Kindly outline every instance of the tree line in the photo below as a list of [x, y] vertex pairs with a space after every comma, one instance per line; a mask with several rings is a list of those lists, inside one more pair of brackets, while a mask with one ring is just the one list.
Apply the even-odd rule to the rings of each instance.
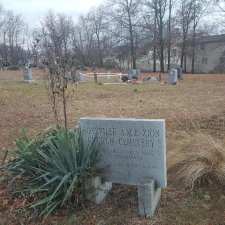
[[[0, 60], [2, 65], [13, 65], [22, 64], [32, 57], [32, 63], [36, 65], [41, 62], [49, 65], [54, 70], [56, 64], [67, 71], [67, 67], [74, 68], [81, 66], [87, 66], [129, 68], [137, 69], [137, 62], [140, 57], [146, 56], [152, 65], [153, 71], [159, 70], [163, 72], [169, 69], [174, 62], [174, 58], [177, 57], [177, 63], [186, 71], [186, 64], [187, 56], [191, 56], [192, 62], [192, 72], [195, 72], [196, 39], [201, 35], [206, 35], [211, 33], [210, 27], [203, 21], [204, 17], [214, 11], [212, 1], [207, 0], [106, 0], [103, 4], [96, 8], [92, 8], [89, 12], [82, 16], [75, 22], [72, 17], [65, 14], [59, 14], [49, 11], [40, 23], [40, 27], [28, 31], [27, 25], [23, 20], [21, 15], [17, 15], [11, 11], [0, 9]], [[216, 0], [215, 3], [222, 9], [221, 1]], [[180, 50], [175, 53], [174, 46]]]

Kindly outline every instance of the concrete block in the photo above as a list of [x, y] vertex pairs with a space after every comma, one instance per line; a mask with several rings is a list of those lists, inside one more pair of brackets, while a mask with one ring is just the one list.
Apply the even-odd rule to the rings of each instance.
[[97, 176], [97, 177], [90, 178], [86, 183], [85, 185], [85, 189], [86, 199], [95, 203], [96, 204], [100, 204], [105, 198], [108, 193], [112, 188], [112, 183], [110, 182], [103, 182], [101, 178], [102, 177]]
[[149, 217], [153, 217], [158, 204], [160, 200], [161, 194], [161, 188], [157, 187], [154, 181], [154, 180], [149, 181], [151, 182], [141, 185], [138, 186], [138, 201], [139, 215], [142, 216]]

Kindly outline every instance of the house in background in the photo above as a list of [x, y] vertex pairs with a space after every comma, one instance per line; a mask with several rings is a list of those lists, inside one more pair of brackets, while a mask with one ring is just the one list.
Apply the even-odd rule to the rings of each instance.
[[[195, 62], [194, 73], [225, 73], [225, 34], [220, 35], [204, 36], [196, 37], [195, 50]], [[140, 54], [137, 60], [137, 64], [138, 68], [148, 70], [153, 70], [153, 52], [151, 48], [147, 54]], [[181, 45], [180, 40], [178, 40], [172, 44], [171, 53], [171, 67], [180, 65], [181, 51]], [[187, 42], [185, 53], [183, 71], [190, 73], [192, 72], [192, 52], [191, 37]], [[165, 62], [165, 72], [167, 69], [167, 48], [165, 48], [164, 56]], [[159, 71], [160, 69], [160, 63], [158, 58], [156, 64], [156, 70]]]
[[[225, 34], [222, 35], [204, 36], [196, 39], [195, 50], [195, 73], [218, 73], [225, 72]], [[186, 53], [186, 72], [190, 73], [192, 70], [192, 46], [188, 45]]]

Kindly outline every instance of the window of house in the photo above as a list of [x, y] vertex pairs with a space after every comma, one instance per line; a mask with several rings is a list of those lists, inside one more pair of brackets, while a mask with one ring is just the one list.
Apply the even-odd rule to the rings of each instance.
[[202, 64], [208, 64], [208, 58], [207, 57], [203, 57], [202, 60]]

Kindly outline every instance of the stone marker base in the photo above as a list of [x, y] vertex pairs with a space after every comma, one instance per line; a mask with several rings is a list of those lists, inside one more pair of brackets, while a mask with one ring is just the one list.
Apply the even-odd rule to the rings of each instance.
[[110, 182], [103, 182], [101, 178], [102, 177], [97, 176], [97, 177], [90, 178], [86, 183], [85, 185], [86, 199], [91, 201], [95, 203], [96, 204], [100, 204], [105, 198], [108, 193], [112, 188], [112, 183]]
[[[149, 217], [153, 217], [161, 196], [161, 188], [157, 187], [155, 182], [156, 181], [152, 180], [145, 184], [138, 186], [138, 202], [139, 214], [140, 216]], [[93, 177], [95, 178], [91, 178], [86, 182], [85, 187], [86, 199], [96, 204], [100, 204], [105, 198], [108, 193], [112, 188], [112, 183], [110, 182], [103, 182], [101, 178], [102, 177]]]
[[157, 188], [154, 180], [149, 181], [151, 182], [138, 186], [138, 202], [139, 212], [140, 216], [151, 217], [154, 215], [156, 208], [160, 200], [161, 192], [161, 188], [158, 187]]

